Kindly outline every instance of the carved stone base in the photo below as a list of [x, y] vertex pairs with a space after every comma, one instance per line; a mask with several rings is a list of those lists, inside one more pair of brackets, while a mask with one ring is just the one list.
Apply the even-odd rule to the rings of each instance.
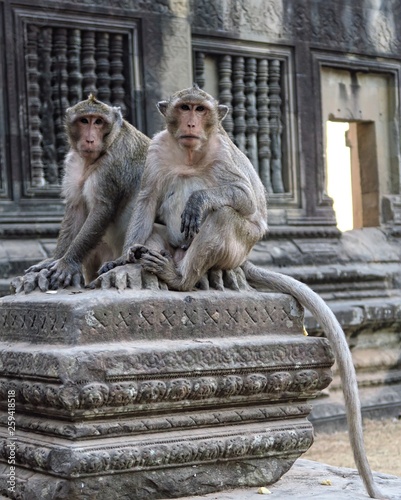
[[311, 410], [307, 400], [316, 396], [331, 380], [332, 353], [325, 339], [303, 336], [303, 313], [295, 300], [285, 295], [251, 292], [147, 292], [85, 291], [79, 294], [63, 291], [56, 294], [17, 295], [3, 298], [0, 302], [1, 341], [0, 346], [0, 457], [5, 464], [0, 473], [0, 493], [6, 497], [30, 500], [95, 498], [100, 500], [113, 498], [156, 499], [207, 493], [237, 486], [256, 486], [275, 482], [313, 442], [312, 426], [306, 419]]

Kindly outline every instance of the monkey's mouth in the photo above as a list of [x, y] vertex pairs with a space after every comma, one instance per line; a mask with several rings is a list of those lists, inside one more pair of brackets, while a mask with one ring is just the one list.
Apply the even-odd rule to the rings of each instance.
[[95, 154], [97, 154], [100, 152], [95, 148], [92, 149], [88, 148], [84, 148], [86, 149], [81, 149], [81, 155], [88, 156]]
[[195, 135], [183, 135], [179, 137], [181, 138], [179, 139], [193, 139], [200, 140], [200, 137]]

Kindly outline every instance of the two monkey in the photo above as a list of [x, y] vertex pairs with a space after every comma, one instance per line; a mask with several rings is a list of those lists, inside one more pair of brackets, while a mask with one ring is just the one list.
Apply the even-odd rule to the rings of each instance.
[[122, 118], [119, 110], [97, 101], [93, 96], [67, 110], [66, 125], [71, 149], [66, 158], [63, 192], [66, 200], [66, 210], [54, 257], [30, 268], [27, 275], [17, 284], [17, 290], [29, 291], [38, 285], [41, 289], [62, 287], [82, 282], [81, 268], [83, 264], [87, 281], [93, 280], [99, 262], [103, 263], [100, 274], [130, 262], [138, 262], [174, 290], [190, 290], [207, 275], [237, 269], [238, 276], [245, 276], [249, 283], [292, 295], [315, 316], [326, 332], [335, 353], [344, 391], [350, 438], [357, 467], [371, 498], [383, 498], [375, 485], [364, 447], [359, 398], [355, 372], [345, 336], [335, 316], [321, 298], [305, 285], [287, 276], [258, 268], [246, 260], [253, 246], [267, 232], [267, 210], [265, 190], [250, 161], [232, 142], [220, 124], [229, 109], [195, 86], [176, 93], [167, 101], [159, 102], [158, 107], [166, 122], [166, 128], [150, 141]]

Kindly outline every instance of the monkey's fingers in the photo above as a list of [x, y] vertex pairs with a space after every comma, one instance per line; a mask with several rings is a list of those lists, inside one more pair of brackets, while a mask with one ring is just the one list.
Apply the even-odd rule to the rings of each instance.
[[197, 288], [200, 290], [209, 290], [209, 281], [206, 275], [203, 275], [197, 284], [196, 287]]
[[22, 292], [23, 290], [23, 277], [19, 276], [14, 278], [13, 278], [10, 283], [10, 293], [13, 294], [17, 294]]
[[63, 287], [64, 285], [64, 280], [66, 276], [65, 272], [61, 270], [54, 270], [49, 275], [49, 279], [50, 287], [52, 290], [56, 290]]
[[142, 285], [144, 289], [149, 290], [158, 290], [160, 289], [159, 285], [159, 281], [157, 276], [151, 272], [147, 272], [143, 267], [142, 269]]
[[109, 261], [103, 264], [100, 268], [97, 273], [99, 275], [103, 274], [119, 266], [123, 266], [127, 263], [127, 259], [124, 257], [119, 257], [119, 258], [113, 261]]
[[189, 210], [190, 209], [185, 209], [181, 217], [181, 231], [184, 235], [186, 239], [191, 238], [198, 233], [200, 228], [201, 220], [200, 214]]
[[225, 288], [236, 291], [239, 291], [239, 287], [235, 271], [233, 270], [225, 270], [223, 273], [223, 280]]
[[149, 272], [158, 273], [162, 272], [168, 262], [166, 258], [160, 255], [159, 256], [148, 253], [143, 255], [141, 259], [142, 268]]
[[214, 288], [215, 290], [222, 291], [224, 290], [223, 278], [223, 274], [222, 270], [217, 269], [213, 269], [209, 271], [209, 283], [210, 287]]
[[240, 290], [252, 290], [252, 288], [249, 284], [247, 280], [244, 272], [242, 268], [240, 267], [239, 267], [233, 270], [235, 272], [237, 280], [238, 285]]
[[38, 273], [31, 272], [31, 273], [26, 274], [23, 279], [23, 284], [24, 292], [27, 294], [31, 293], [37, 286]]
[[32, 266], [30, 266], [26, 271], [25, 269], [25, 273], [35, 272], [39, 272], [43, 270], [44, 269], [48, 269], [53, 265], [54, 261], [54, 259], [48, 259]]
[[138, 264], [134, 265], [131, 264], [126, 266], [127, 270], [127, 282], [128, 288], [135, 289], [141, 289], [142, 287], [142, 266]]
[[99, 288], [103, 290], [106, 290], [111, 289], [116, 287], [116, 271], [112, 270], [111, 270], [106, 273], [101, 275], [88, 285], [88, 288]]
[[61, 281], [62, 285], [64, 288], [69, 286], [71, 284], [73, 275], [71, 274], [73, 273], [66, 272], [64, 273], [63, 273]]
[[114, 288], [115, 286], [115, 273], [112, 269], [111, 271], [99, 277], [100, 281], [100, 288], [104, 290]]
[[115, 265], [114, 261], [108, 261], [101, 266], [97, 272], [98, 276], [99, 275], [103, 274], [109, 271], [115, 267]]
[[119, 272], [120, 268], [115, 271], [114, 272], [114, 277], [115, 287], [116, 287], [118, 291], [126, 290], [128, 287], [128, 274], [126, 273], [124, 269], [123, 272]]
[[49, 272], [47, 269], [43, 269], [39, 272], [38, 279], [38, 286], [41, 291], [44, 292], [48, 291], [49, 287], [49, 280], [48, 278]]
[[78, 288], [82, 288], [84, 285], [84, 279], [82, 273], [78, 272], [79, 273], [75, 273], [72, 278], [72, 286]]

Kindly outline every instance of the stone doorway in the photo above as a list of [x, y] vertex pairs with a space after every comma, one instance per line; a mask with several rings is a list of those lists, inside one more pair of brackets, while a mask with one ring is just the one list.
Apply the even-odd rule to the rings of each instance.
[[371, 121], [356, 121], [348, 122], [326, 121], [326, 155], [327, 177], [327, 193], [333, 199], [338, 228], [342, 231], [367, 227], [376, 227], [380, 225], [379, 197], [379, 179], [375, 123]]

